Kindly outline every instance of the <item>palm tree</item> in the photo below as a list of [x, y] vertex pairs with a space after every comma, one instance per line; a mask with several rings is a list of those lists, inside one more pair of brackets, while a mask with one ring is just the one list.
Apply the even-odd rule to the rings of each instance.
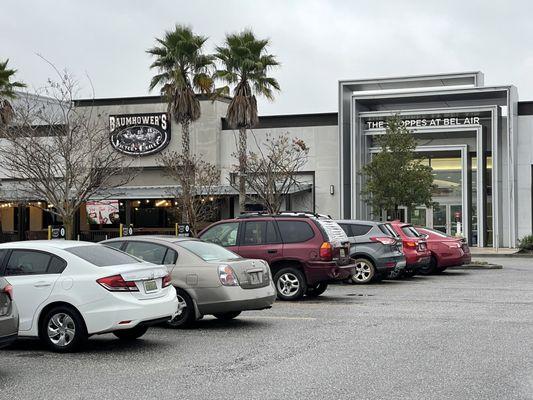
[[190, 124], [201, 117], [200, 104], [195, 89], [201, 93], [211, 93], [213, 86], [213, 80], [211, 76], [211, 69], [214, 65], [214, 56], [203, 54], [203, 47], [207, 38], [193, 33], [190, 27], [176, 25], [174, 30], [166, 31], [162, 39], [156, 38], [157, 45], [146, 52], [155, 57], [155, 61], [151, 64], [150, 68], [155, 69], [159, 72], [152, 78], [149, 88], [153, 90], [156, 86], [161, 86], [161, 94], [166, 98], [168, 105], [168, 111], [182, 128], [183, 155], [188, 160], [190, 156]]
[[246, 192], [245, 181], [247, 150], [247, 130], [254, 127], [258, 122], [258, 112], [256, 96], [263, 96], [269, 100], [274, 100], [274, 91], [280, 91], [280, 86], [276, 79], [268, 76], [270, 69], [279, 65], [274, 55], [267, 53], [268, 39], [258, 40], [250, 29], [239, 33], [227, 35], [224, 45], [216, 47], [215, 57], [220, 61], [222, 68], [216, 71], [215, 76], [227, 84], [217, 92], [229, 94], [229, 86], [234, 86], [232, 99], [228, 107], [226, 119], [230, 127], [239, 129], [239, 137], [237, 150], [239, 165], [238, 169], [239, 181], [239, 211], [244, 213]]
[[13, 114], [13, 109], [9, 101], [15, 97], [15, 88], [23, 88], [27, 85], [21, 82], [11, 82], [11, 78], [15, 75], [17, 71], [13, 69], [8, 69], [7, 66], [9, 59], [3, 62], [0, 61], [0, 126], [8, 124], [12, 118]]
[[[201, 112], [200, 103], [195, 91], [202, 93], [210, 93], [213, 87], [212, 70], [214, 66], [214, 56], [203, 54], [203, 47], [208, 37], [193, 34], [191, 28], [177, 24], [173, 30], [167, 31], [162, 39], [156, 38], [157, 45], [146, 52], [156, 58], [149, 68], [159, 71], [151, 80], [149, 88], [153, 90], [156, 86], [161, 86], [161, 94], [165, 97], [168, 104], [168, 111], [177, 123], [181, 124], [182, 132], [182, 153], [180, 158], [182, 173], [188, 176], [194, 176], [190, 152], [190, 123], [200, 118]], [[188, 184], [182, 186], [182, 201], [184, 222], [189, 222], [192, 211], [194, 182], [187, 179]]]

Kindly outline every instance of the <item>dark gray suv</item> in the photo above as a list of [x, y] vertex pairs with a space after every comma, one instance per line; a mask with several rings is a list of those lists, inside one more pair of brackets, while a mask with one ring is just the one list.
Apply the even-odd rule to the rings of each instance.
[[397, 272], [404, 268], [406, 264], [405, 257], [402, 251], [402, 243], [397, 239], [391, 226], [387, 223], [355, 220], [338, 220], [337, 222], [346, 233], [349, 238], [351, 246], [350, 251], [350, 256], [356, 261], [356, 269], [355, 274], [351, 276], [351, 281], [355, 283], [362, 284], [380, 280], [390, 275], [392, 271]]

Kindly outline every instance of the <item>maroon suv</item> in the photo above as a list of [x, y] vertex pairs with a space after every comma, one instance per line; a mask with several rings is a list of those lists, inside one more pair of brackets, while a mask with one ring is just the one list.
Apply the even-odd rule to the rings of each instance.
[[203, 240], [219, 244], [246, 258], [254, 258], [266, 260], [270, 266], [279, 300], [296, 300], [305, 295], [318, 296], [326, 290], [329, 281], [348, 279], [353, 274], [354, 266], [349, 256], [350, 244], [345, 233], [336, 222], [329, 218], [314, 214], [300, 213], [284, 213], [275, 215], [257, 214], [247, 214], [234, 219], [220, 221], [203, 230], [198, 236]]

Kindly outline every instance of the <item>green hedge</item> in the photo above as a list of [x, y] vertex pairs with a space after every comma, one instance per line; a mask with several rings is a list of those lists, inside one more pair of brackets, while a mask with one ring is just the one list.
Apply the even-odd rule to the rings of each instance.
[[518, 246], [520, 250], [533, 250], [533, 235], [527, 235], [518, 240]]

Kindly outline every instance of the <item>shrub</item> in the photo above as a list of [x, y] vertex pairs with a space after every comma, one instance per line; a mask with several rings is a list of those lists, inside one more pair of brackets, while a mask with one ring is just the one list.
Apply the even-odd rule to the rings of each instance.
[[518, 246], [520, 250], [533, 250], [533, 235], [527, 235], [522, 238], [518, 240]]

